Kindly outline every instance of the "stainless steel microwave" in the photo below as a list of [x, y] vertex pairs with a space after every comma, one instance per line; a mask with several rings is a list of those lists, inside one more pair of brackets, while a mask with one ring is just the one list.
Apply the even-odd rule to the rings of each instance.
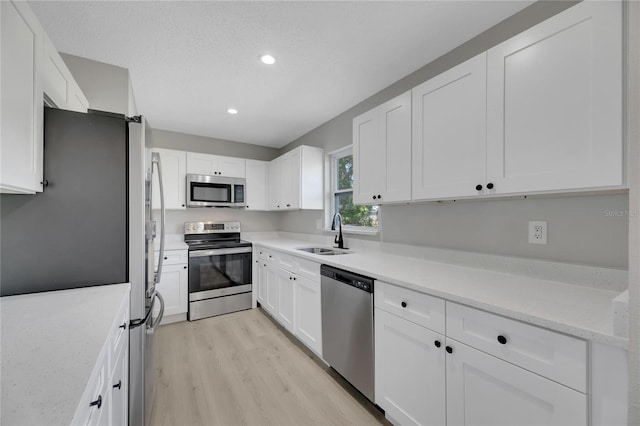
[[187, 207], [245, 207], [246, 182], [244, 178], [235, 178], [206, 175], [188, 174], [186, 180], [186, 189]]

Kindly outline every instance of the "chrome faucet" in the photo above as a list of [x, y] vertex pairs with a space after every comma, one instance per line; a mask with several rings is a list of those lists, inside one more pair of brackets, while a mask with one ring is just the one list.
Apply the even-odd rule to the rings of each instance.
[[332, 222], [331, 230], [336, 230], [336, 219], [339, 219], [339, 232], [334, 241], [337, 244], [337, 248], [344, 249], [344, 242], [342, 232], [342, 225], [343, 219], [340, 213], [336, 212], [333, 217]]

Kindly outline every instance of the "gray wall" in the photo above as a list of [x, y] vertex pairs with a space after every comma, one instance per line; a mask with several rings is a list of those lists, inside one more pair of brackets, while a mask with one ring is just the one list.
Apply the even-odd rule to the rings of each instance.
[[150, 134], [151, 146], [155, 147], [188, 151], [235, 157], [269, 161], [278, 156], [279, 150], [274, 148], [231, 141], [181, 133], [157, 129], [152, 129]]
[[[606, 216], [605, 211], [626, 211], [628, 207], [628, 195], [612, 195], [560, 197], [414, 204], [381, 207], [379, 240], [384, 241], [535, 258], [612, 267], [627, 267], [628, 217]], [[577, 2], [537, 2], [402, 79], [313, 130], [281, 149], [281, 154], [301, 144], [322, 147], [329, 152], [352, 143], [352, 118], [394, 97], [571, 6]], [[283, 231], [320, 233], [316, 222], [323, 219], [323, 213], [314, 211], [284, 213], [280, 218], [279, 227]], [[527, 243], [527, 224], [529, 220], [548, 220], [548, 245], [532, 245]], [[354, 236], [348, 238], [364, 238]]]
[[[61, 53], [61, 57], [69, 68], [71, 72], [90, 104], [90, 108], [93, 109], [118, 113], [129, 114], [129, 73], [128, 69], [68, 54]], [[135, 105], [135, 100], [131, 102]]]

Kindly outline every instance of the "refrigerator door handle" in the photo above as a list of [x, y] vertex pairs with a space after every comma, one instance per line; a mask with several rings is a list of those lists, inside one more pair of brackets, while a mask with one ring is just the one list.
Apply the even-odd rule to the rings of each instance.
[[[158, 316], [151, 326], [146, 329], [146, 333], [147, 335], [154, 334], [156, 327], [158, 326], [162, 319], [164, 314], [164, 309], [165, 305], [164, 300], [159, 292], [155, 291], [154, 297], [157, 297], [160, 302], [160, 310]], [[150, 313], [151, 311], [153, 309], [150, 309]]]
[[154, 283], [158, 284], [161, 278], [164, 256], [165, 234], [165, 203], [163, 185], [161, 161], [159, 153], [153, 151], [152, 156], [152, 169], [154, 164], [156, 165], [158, 172], [160, 199], [160, 224], [161, 228], [160, 239], [160, 245], [159, 256], [158, 269], [154, 276]]

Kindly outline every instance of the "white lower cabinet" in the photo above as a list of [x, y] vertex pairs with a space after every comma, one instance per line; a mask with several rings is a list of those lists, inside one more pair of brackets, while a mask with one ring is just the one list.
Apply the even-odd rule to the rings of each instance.
[[321, 294], [320, 279], [320, 267], [319, 263], [280, 253], [276, 254], [257, 246], [255, 251], [258, 256], [257, 268], [258, 272], [257, 281], [253, 291], [257, 291], [256, 299], [265, 310], [288, 331], [296, 337], [317, 355], [322, 356]]
[[445, 363], [444, 336], [377, 308], [374, 313], [375, 323], [375, 386], [376, 403], [385, 410], [387, 418], [396, 424], [409, 425], [445, 425]]
[[[169, 250], [164, 253], [162, 273], [160, 281], [156, 285], [156, 289], [162, 296], [165, 303], [163, 324], [170, 316], [187, 313], [188, 307], [188, 254], [187, 250]], [[155, 307], [156, 314], [160, 307]], [[157, 261], [158, 252], [156, 252], [156, 265]]]
[[123, 426], [128, 424], [128, 371], [129, 349], [129, 297], [127, 296], [122, 302], [119, 312], [116, 316], [110, 333], [91, 375], [71, 424], [76, 425], [105, 426], [109, 425], [116, 426]]
[[295, 299], [294, 304], [295, 308], [294, 335], [318, 355], [322, 356], [322, 335], [321, 312], [321, 290], [319, 278], [317, 282], [303, 276], [298, 275], [295, 282]]
[[279, 269], [277, 275], [278, 300], [277, 315], [277, 319], [289, 332], [294, 333], [294, 297], [295, 287], [294, 280], [298, 280], [293, 273], [283, 269]]
[[452, 425], [551, 425], [558, 426], [587, 424], [587, 396], [584, 394], [455, 341], [448, 339], [447, 346], [452, 352], [447, 354], [446, 366], [447, 424]]
[[[403, 313], [410, 307], [420, 303], [420, 294], [389, 284], [376, 282], [376, 301], [375, 316], [376, 403], [385, 410], [387, 418], [395, 424], [408, 425], [588, 425], [588, 395], [577, 390], [587, 379], [586, 346], [582, 340], [440, 299], [446, 307], [446, 330], [440, 321], [424, 322], [423, 317]], [[546, 367], [535, 365], [534, 358]], [[434, 301], [429, 301], [429, 306], [438, 306]], [[462, 342], [451, 338], [455, 334]], [[568, 358], [572, 366], [564, 365]]]

